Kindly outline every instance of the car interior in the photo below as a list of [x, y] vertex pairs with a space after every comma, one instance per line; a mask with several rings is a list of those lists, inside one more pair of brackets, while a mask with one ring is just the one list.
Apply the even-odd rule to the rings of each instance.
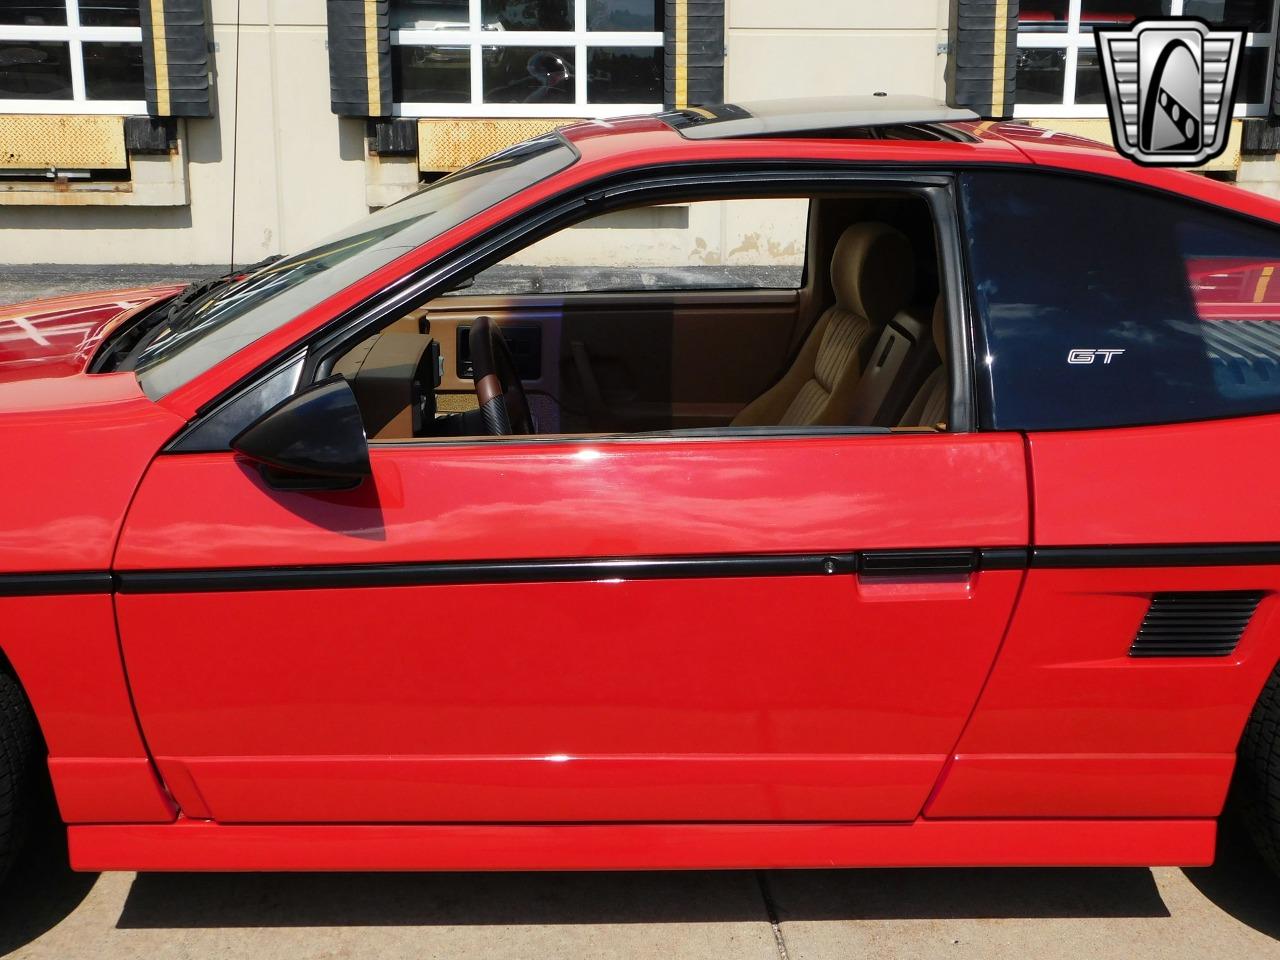
[[[940, 291], [937, 235], [929, 205], [916, 193], [877, 193], [790, 199], [805, 204], [796, 229], [804, 247], [748, 236], [758, 246], [783, 250], [795, 267], [786, 277], [776, 269], [740, 270], [614, 271], [595, 268], [545, 270], [498, 265], [478, 273], [400, 317], [338, 358], [331, 369], [351, 382], [371, 441], [395, 441], [522, 436], [643, 435], [776, 435], [780, 429], [857, 428], [945, 431], [948, 410], [947, 319]], [[670, 216], [672, 204], [631, 208]], [[639, 231], [631, 243], [643, 245], [648, 234]]]

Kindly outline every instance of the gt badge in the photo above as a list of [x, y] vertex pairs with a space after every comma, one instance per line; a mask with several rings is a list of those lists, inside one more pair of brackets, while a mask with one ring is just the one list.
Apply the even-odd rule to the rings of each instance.
[[1092, 364], [1099, 359], [1105, 365], [1111, 363], [1113, 358], [1125, 353], [1125, 349], [1119, 348], [1107, 348], [1099, 349], [1078, 348], [1068, 351], [1067, 362], [1071, 364]]

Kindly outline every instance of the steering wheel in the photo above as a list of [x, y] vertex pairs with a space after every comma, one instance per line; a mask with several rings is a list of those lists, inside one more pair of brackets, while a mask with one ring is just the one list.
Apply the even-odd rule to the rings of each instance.
[[475, 389], [486, 433], [493, 436], [530, 435], [537, 433], [522, 383], [518, 375], [508, 346], [497, 325], [489, 316], [475, 318], [470, 327], [469, 344]]

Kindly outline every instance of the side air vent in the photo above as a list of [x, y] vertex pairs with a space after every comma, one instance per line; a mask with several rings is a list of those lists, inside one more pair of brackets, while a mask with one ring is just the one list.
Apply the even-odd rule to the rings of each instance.
[[1252, 591], [1231, 592], [1168, 592], [1155, 594], [1129, 652], [1131, 657], [1220, 657], [1229, 655], [1234, 651], [1263, 594]]

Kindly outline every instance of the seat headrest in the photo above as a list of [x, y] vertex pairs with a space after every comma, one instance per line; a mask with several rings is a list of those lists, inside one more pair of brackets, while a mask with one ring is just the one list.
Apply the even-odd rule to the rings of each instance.
[[936, 299], [932, 320], [932, 331], [934, 342], [940, 357], [945, 365], [948, 355], [948, 339], [947, 320], [944, 301], [941, 295]]
[[897, 229], [881, 222], [864, 222], [846, 228], [836, 244], [831, 265], [831, 280], [838, 306], [867, 319], [877, 326], [884, 324], [912, 300], [915, 286], [915, 268], [913, 252], [908, 238]]

